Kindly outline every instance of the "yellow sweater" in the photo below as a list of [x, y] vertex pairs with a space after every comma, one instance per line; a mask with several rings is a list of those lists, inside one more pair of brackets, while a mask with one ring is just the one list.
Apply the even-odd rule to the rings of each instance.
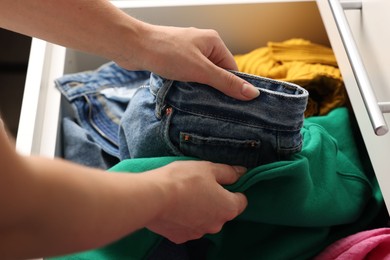
[[315, 44], [303, 39], [291, 39], [283, 42], [269, 42], [266, 47], [262, 47], [245, 54], [235, 56], [239, 71], [261, 76], [295, 83], [305, 88], [309, 91], [309, 100], [305, 115], [306, 117], [316, 115], [324, 115], [334, 108], [345, 105], [347, 98], [344, 85], [341, 74], [337, 66], [337, 62], [331, 49], [321, 45]]

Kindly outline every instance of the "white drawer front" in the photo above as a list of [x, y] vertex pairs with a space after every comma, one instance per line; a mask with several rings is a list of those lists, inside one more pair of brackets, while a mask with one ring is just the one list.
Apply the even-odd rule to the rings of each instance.
[[18, 151], [24, 154], [38, 154], [51, 157], [55, 155], [55, 150], [58, 134], [58, 125], [60, 102], [61, 95], [54, 87], [54, 79], [63, 73], [65, 57], [65, 48], [42, 41], [34, 38], [32, 42], [30, 56], [21, 111], [16, 147]]
[[[373, 1], [367, 0], [361, 2], [361, 9], [355, 10], [346, 10], [345, 13], [358, 52], [368, 76], [374, 94], [378, 102], [390, 102], [390, 78], [389, 74], [386, 70], [390, 67], [390, 51], [387, 50], [390, 43], [390, 37], [387, 32], [390, 19], [386, 11], [390, 10], [390, 2], [386, 0]], [[317, 0], [328, 33], [331, 44], [337, 58], [353, 108], [356, 117], [374, 169], [382, 191], [387, 207], [390, 208], [390, 175], [388, 163], [390, 152], [390, 133], [380, 136], [375, 134], [366, 108], [353, 70], [344, 45], [332, 13], [328, 0]], [[390, 114], [383, 114], [384, 122], [390, 125]], [[361, 88], [367, 88], [367, 85], [362, 85]]]

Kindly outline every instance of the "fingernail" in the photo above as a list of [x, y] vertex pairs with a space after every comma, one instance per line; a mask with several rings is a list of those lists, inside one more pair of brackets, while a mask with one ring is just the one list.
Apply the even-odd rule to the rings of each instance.
[[246, 97], [252, 99], [258, 97], [260, 95], [260, 91], [255, 87], [254, 86], [247, 83], [244, 83], [241, 92], [241, 94]]
[[242, 176], [247, 170], [248, 169], [242, 166], [232, 166], [235, 170], [238, 175]]

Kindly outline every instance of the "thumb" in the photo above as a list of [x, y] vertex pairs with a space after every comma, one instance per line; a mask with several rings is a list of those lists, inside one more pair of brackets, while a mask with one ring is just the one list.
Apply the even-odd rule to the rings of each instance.
[[235, 217], [241, 214], [246, 208], [248, 204], [248, 201], [246, 196], [242, 193], [237, 192], [235, 193], [231, 193], [235, 199], [236, 203], [236, 210], [237, 208], [236, 216], [235, 215], [232, 219]]
[[229, 96], [237, 99], [246, 101], [247, 100], [251, 100], [257, 97], [260, 93], [258, 89], [251, 84], [232, 73], [228, 71], [213, 64], [213, 69], [209, 71], [212, 75], [206, 83], [211, 86]]
[[239, 178], [245, 174], [247, 170], [245, 167], [239, 166], [232, 166], [224, 164], [214, 164], [212, 165], [216, 168], [213, 171], [213, 173], [217, 182], [222, 185], [229, 185], [235, 183]]

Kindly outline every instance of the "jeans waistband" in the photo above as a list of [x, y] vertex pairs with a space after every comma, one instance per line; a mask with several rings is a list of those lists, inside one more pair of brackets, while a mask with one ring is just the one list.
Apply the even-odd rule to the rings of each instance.
[[248, 101], [241, 101], [230, 97], [223, 94], [219, 91], [207, 85], [193, 82], [184, 82], [168, 80], [152, 73], [150, 80], [150, 87], [152, 94], [156, 96], [156, 116], [160, 118], [166, 106], [171, 106], [188, 113], [199, 114], [203, 116], [217, 118], [222, 118], [227, 121], [236, 122], [274, 130], [293, 131], [299, 130], [303, 126], [304, 113], [308, 99], [308, 91], [301, 87], [295, 84], [262, 77], [239, 72], [231, 72], [257, 87], [260, 91], [260, 95], [255, 99]]
[[129, 102], [139, 86], [149, 83], [150, 72], [146, 71], [129, 71], [122, 68], [113, 62], [108, 62], [100, 67], [96, 70], [65, 75], [55, 80], [55, 84], [62, 94], [71, 104], [78, 122], [83, 128], [87, 130], [97, 144], [106, 152], [111, 155], [119, 158], [119, 146], [118, 133], [120, 120]]
[[146, 71], [129, 71], [122, 68], [113, 62], [108, 62], [97, 69], [92, 71], [86, 71], [78, 73], [70, 74], [65, 75], [55, 80], [56, 85], [67, 100], [72, 101], [83, 96], [93, 94], [99, 93], [111, 99], [113, 95], [112, 95], [109, 90], [105, 91], [105, 89], [116, 89], [123, 90], [120, 92], [116, 91], [116, 98], [122, 96], [121, 100], [117, 101], [128, 102], [133, 94], [130, 90], [135, 89], [140, 85], [143, 85], [150, 76], [150, 72]]

